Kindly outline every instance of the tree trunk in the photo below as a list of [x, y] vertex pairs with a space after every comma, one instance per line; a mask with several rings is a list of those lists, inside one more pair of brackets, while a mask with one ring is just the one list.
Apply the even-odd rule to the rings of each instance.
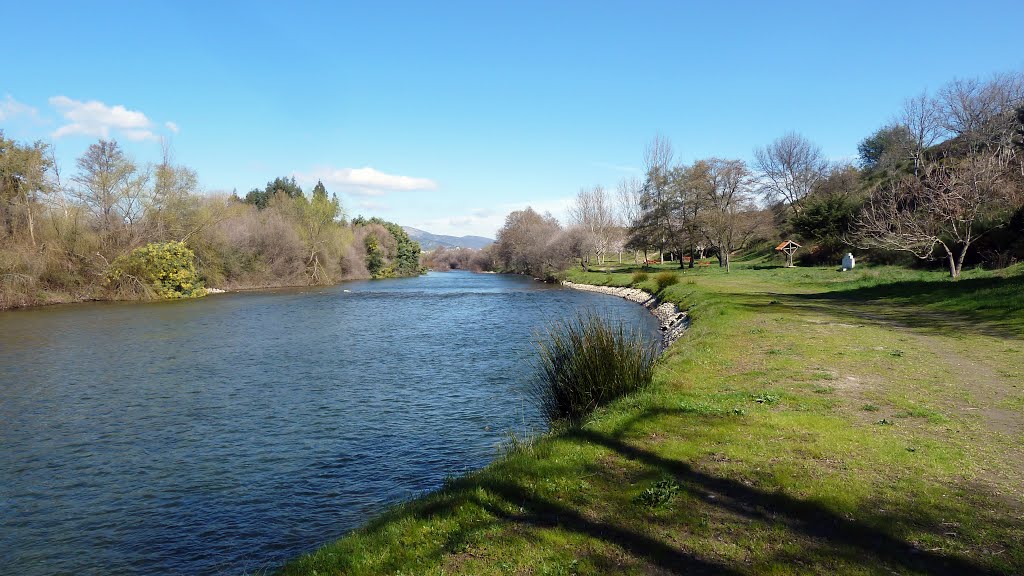
[[953, 253], [948, 246], [944, 243], [940, 243], [947, 254], [947, 261], [949, 269], [950, 277], [951, 279], [956, 280], [959, 275], [959, 269], [955, 258]]
[[37, 244], [34, 232], [34, 224], [31, 204], [29, 202], [26, 207], [31, 243], [34, 248]]
[[964, 245], [961, 249], [955, 265], [955, 278], [959, 278], [960, 274], [961, 274], [963, 262], [965, 258], [969, 245], [969, 243]]

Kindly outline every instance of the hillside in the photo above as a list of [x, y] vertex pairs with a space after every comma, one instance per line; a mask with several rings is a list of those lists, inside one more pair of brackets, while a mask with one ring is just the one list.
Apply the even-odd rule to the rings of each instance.
[[402, 226], [406, 233], [420, 244], [422, 250], [426, 251], [435, 249], [439, 247], [452, 248], [465, 247], [463, 248], [481, 249], [491, 244], [495, 241], [489, 238], [477, 236], [463, 236], [459, 237], [435, 234], [412, 227]]

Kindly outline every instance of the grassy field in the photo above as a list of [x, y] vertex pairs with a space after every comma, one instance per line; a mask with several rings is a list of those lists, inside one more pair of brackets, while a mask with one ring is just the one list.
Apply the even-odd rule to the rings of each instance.
[[[843, 273], [830, 269], [781, 268], [767, 260], [736, 263], [730, 275], [714, 267], [684, 271], [661, 295], [691, 312], [692, 328], [661, 358], [652, 387], [599, 410], [581, 426], [559, 430], [534, 442], [516, 443], [491, 467], [449, 483], [437, 493], [403, 505], [348, 536], [286, 566], [284, 574], [807, 574], [1024, 574], [1024, 266], [995, 273], [969, 271], [955, 284], [941, 274], [890, 268], [861, 268]], [[623, 267], [604, 272], [570, 273], [572, 281], [616, 285], [630, 284], [633, 270]], [[654, 274], [642, 287], [654, 291]]]

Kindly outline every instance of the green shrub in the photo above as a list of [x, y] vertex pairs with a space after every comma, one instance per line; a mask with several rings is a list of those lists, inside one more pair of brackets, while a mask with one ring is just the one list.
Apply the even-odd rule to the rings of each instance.
[[632, 284], [635, 285], [639, 284], [648, 280], [649, 276], [648, 272], [642, 271], [638, 271], [633, 273], [632, 278]]
[[678, 283], [679, 279], [675, 273], [668, 271], [657, 273], [654, 278], [659, 292], [672, 285]]
[[182, 242], [151, 243], [116, 258], [112, 263], [107, 275], [108, 285], [117, 296], [125, 298], [187, 298], [204, 296], [206, 291], [196, 272], [194, 253]]
[[613, 325], [593, 312], [578, 314], [574, 319], [554, 323], [549, 327], [545, 338], [540, 339], [537, 345], [539, 350], [538, 375], [534, 383], [534, 393], [549, 421], [565, 420], [576, 421], [597, 407], [643, 387], [651, 382], [654, 365], [659, 353], [657, 345], [646, 340], [638, 330], [626, 328], [623, 324]]

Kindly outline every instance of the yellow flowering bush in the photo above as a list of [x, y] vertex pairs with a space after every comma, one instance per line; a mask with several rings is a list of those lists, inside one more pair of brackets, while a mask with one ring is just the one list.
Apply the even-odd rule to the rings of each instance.
[[200, 297], [206, 295], [206, 290], [195, 269], [195, 255], [184, 242], [171, 241], [162, 243], [150, 243], [117, 258], [112, 262], [107, 278], [109, 285], [120, 294], [133, 293], [148, 297], [166, 299]]

